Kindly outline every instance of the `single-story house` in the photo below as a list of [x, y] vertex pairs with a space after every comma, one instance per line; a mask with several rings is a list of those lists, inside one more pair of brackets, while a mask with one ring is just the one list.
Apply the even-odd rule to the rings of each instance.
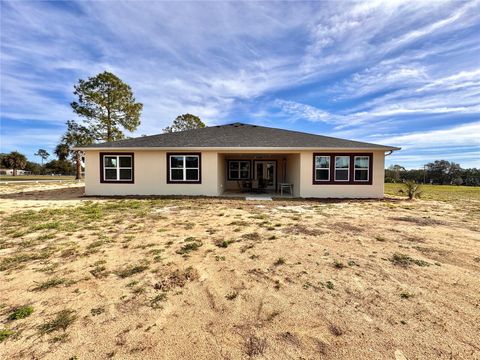
[[275, 194], [284, 188], [292, 191], [294, 197], [339, 198], [382, 198], [384, 194], [384, 159], [386, 154], [400, 148], [261, 126], [238, 123], [128, 139], [79, 147], [85, 154], [85, 195], [194, 195], [219, 196], [252, 191], [258, 191]]

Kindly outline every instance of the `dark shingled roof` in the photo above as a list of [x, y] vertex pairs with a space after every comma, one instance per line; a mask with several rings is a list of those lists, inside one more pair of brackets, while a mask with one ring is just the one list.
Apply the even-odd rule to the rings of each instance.
[[94, 148], [148, 148], [152, 147], [169, 148], [245, 148], [249, 147], [262, 148], [335, 148], [343, 149], [362, 148], [385, 150], [396, 150], [400, 148], [343, 139], [287, 130], [240, 123], [234, 123], [220, 126], [212, 126], [204, 128], [135, 138], [90, 145], [79, 147], [83, 149]]

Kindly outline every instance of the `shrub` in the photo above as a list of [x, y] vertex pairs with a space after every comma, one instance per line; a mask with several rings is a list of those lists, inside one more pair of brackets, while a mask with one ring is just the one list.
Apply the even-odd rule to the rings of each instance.
[[282, 257], [279, 258], [275, 261], [273, 265], [275, 266], [279, 266], [285, 264], [285, 259]]
[[422, 194], [421, 188], [422, 190], [422, 188], [420, 184], [418, 184], [414, 181], [408, 180], [410, 181], [406, 181], [403, 185], [403, 189], [399, 189], [399, 193], [404, 194], [406, 194], [410, 201], [416, 198], [420, 198]]

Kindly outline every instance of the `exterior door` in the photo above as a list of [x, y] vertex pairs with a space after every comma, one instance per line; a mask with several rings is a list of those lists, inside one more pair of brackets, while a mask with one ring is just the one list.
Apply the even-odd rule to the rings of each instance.
[[254, 175], [254, 179], [259, 181], [263, 181], [266, 189], [275, 190], [276, 188], [276, 161], [255, 161]]

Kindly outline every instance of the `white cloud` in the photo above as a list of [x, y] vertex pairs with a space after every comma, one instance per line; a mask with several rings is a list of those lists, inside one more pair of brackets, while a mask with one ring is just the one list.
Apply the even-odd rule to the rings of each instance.
[[292, 101], [277, 99], [273, 103], [274, 106], [281, 108], [282, 111], [294, 121], [297, 120], [307, 120], [313, 122], [317, 122], [334, 123], [338, 117], [326, 111], [324, 111], [313, 106]]
[[377, 140], [380, 142], [401, 146], [405, 149], [412, 148], [417, 148], [441, 147], [445, 148], [453, 146], [480, 146], [480, 121], [464, 124], [443, 129], [415, 132], [387, 137]]

